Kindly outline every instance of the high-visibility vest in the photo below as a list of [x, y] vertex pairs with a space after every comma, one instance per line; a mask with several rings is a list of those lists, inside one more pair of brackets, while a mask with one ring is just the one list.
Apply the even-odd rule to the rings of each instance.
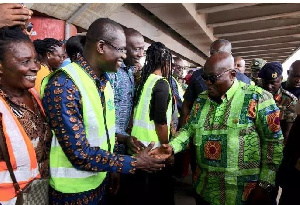
[[[14, 174], [19, 185], [21, 189], [22, 189], [33, 180], [36, 178], [40, 178], [39, 170], [38, 169], [36, 155], [33, 144], [31, 142], [30, 137], [26, 133], [15, 115], [14, 115], [9, 106], [1, 96], [0, 98], [0, 112], [2, 115], [2, 124], [4, 136], [6, 142], [7, 148], [9, 155]], [[16, 194], [11, 177], [9, 172], [5, 161], [0, 161], [0, 203], [4, 205], [5, 204], [12, 204], [16, 199]], [[30, 90], [40, 106], [42, 105], [35, 91]]]
[[[41, 96], [43, 96], [45, 87], [51, 77], [57, 72], [62, 71], [68, 75], [78, 88], [81, 96], [83, 111], [83, 121], [85, 128], [86, 137], [88, 140], [91, 147], [99, 147], [104, 150], [108, 150], [107, 138], [103, 114], [103, 110], [99, 93], [94, 80], [85, 70], [75, 63], [72, 63], [52, 73], [43, 80], [41, 90]], [[97, 188], [102, 183], [106, 176], [106, 172], [98, 172], [78, 170], [73, 166], [66, 156], [53, 132], [54, 136], [52, 139], [50, 154], [50, 185], [56, 190], [63, 193], [78, 193]], [[114, 96], [112, 88], [109, 82], [107, 82], [104, 92], [106, 108], [106, 121], [111, 147], [113, 149], [115, 142], [115, 119]]]
[[[153, 120], [150, 121], [150, 115], [149, 117], [150, 110], [150, 106], [152, 95], [153, 89], [157, 81], [163, 78], [163, 77], [153, 74], [151, 74], [144, 85], [141, 96], [140, 97], [139, 102], [134, 111], [133, 125], [131, 135], [136, 137], [146, 146], [147, 146], [152, 142], [150, 141], [154, 141], [155, 143], [154, 147], [160, 146], [161, 144], [155, 129], [155, 124]], [[172, 104], [171, 89], [169, 83], [165, 78], [164, 80], [168, 83], [169, 87], [169, 98], [170, 100], [168, 104], [168, 107], [166, 115], [167, 116], [168, 136], [170, 135], [170, 127], [172, 111]]]

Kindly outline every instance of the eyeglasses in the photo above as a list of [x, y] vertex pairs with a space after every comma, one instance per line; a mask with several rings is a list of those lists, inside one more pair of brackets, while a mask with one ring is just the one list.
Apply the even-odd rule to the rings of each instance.
[[132, 52], [136, 53], [140, 53], [140, 52], [144, 53], [144, 47], [138, 47], [134, 48], [131, 48]]
[[120, 48], [113, 45], [109, 42], [105, 40], [102, 40], [104, 43], [112, 47], [116, 50], [122, 53], [126, 54], [127, 52], [128, 51], [124, 48]]
[[203, 78], [203, 80], [208, 81], [209, 81], [213, 84], [224, 74], [227, 72], [232, 70], [233, 69], [229, 69], [217, 75], [208, 75], [204, 73], [200, 76]]

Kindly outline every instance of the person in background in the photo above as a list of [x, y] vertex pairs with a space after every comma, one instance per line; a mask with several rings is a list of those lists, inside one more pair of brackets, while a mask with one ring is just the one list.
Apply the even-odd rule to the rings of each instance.
[[289, 134], [289, 137], [285, 146], [283, 153], [283, 159], [278, 171], [277, 176], [277, 180], [278, 184], [282, 189], [281, 198], [280, 196], [279, 205], [286, 205], [299, 204], [300, 182], [300, 140], [299, 135], [300, 129], [300, 114], [298, 110], [296, 119], [294, 122]]
[[234, 60], [235, 65], [235, 69], [241, 73], [244, 74], [246, 68], [245, 65], [245, 60], [241, 57], [235, 57]]
[[297, 60], [293, 62], [288, 71], [288, 76], [287, 81], [282, 83], [282, 87], [286, 90], [290, 92], [295, 95], [299, 100], [300, 96], [300, 60]]
[[272, 94], [275, 101], [280, 111], [280, 123], [284, 138], [286, 143], [288, 138], [290, 130], [297, 115], [296, 110], [296, 106], [298, 99], [294, 95], [282, 88], [281, 84], [283, 78], [282, 74], [283, 70], [282, 65], [278, 62], [269, 62], [264, 65], [258, 73], [258, 77], [261, 78], [262, 88], [266, 90]]
[[189, 70], [187, 74], [184, 79], [185, 79], [186, 84], [189, 85], [190, 84], [190, 80], [194, 71], [195, 70]]
[[283, 138], [279, 122], [279, 110], [275, 103], [271, 94], [261, 88], [246, 84], [236, 79], [236, 72], [234, 68], [234, 60], [231, 54], [227, 52], [217, 52], [208, 58], [205, 64], [202, 77], [208, 87], [207, 91], [200, 93], [195, 102], [191, 114], [187, 123], [179, 132], [177, 136], [171, 140], [171, 142], [151, 151], [149, 154], [162, 159], [166, 159], [173, 153], [177, 153], [185, 149], [190, 140], [193, 140], [196, 150], [197, 163], [200, 169], [197, 169], [195, 177], [196, 191], [197, 192], [196, 201], [197, 205], [245, 204], [250, 205], [272, 205], [276, 197], [277, 193], [274, 188], [275, 184], [275, 174], [282, 158]]
[[21, 190], [33, 180], [41, 177], [46, 179], [49, 175], [49, 157], [52, 133], [47, 123], [45, 114], [38, 96], [36, 92], [33, 88], [35, 84], [35, 80], [40, 67], [34, 47], [29, 37], [18, 27], [4, 27], [0, 29], [0, 70], [2, 74], [2, 78], [0, 86], [0, 126], [1, 138], [4, 140], [8, 153], [0, 148], [0, 204], [15, 204], [16, 200], [16, 191], [5, 161], [7, 155], [13, 168], [14, 173]]
[[[128, 127], [131, 130], [129, 123], [132, 116], [133, 110], [133, 102], [135, 87], [134, 77], [133, 75], [135, 66], [139, 66], [140, 60], [143, 56], [144, 50], [144, 40], [143, 36], [139, 32], [132, 28], [128, 28], [124, 30], [126, 38], [126, 48], [127, 52], [126, 54], [126, 58], [116, 73], [108, 73], [111, 85], [114, 91], [114, 100], [116, 112], [116, 135], [119, 143], [127, 144], [128, 148], [133, 149], [135, 154], [142, 145], [137, 142], [135, 137], [128, 134], [127, 131]], [[131, 147], [133, 140], [138, 146], [136, 147]], [[126, 141], [132, 141], [129, 143]]]
[[86, 36], [78, 35], [76, 36], [74, 36], [70, 37], [66, 43], [66, 52], [68, 56], [69, 57], [71, 62], [73, 62], [77, 60], [80, 55], [82, 55], [83, 51], [86, 41]]
[[[131, 129], [132, 125], [130, 122], [133, 112], [133, 104], [135, 88], [134, 71], [136, 67], [140, 66], [140, 60], [144, 53], [144, 38], [141, 33], [132, 28], [128, 28], [124, 30], [126, 38], [126, 48], [127, 52], [126, 54], [126, 58], [116, 73], [108, 73], [109, 79], [111, 84], [114, 91], [114, 100], [116, 112], [116, 129], [117, 143], [119, 143], [118, 150], [115, 150], [121, 153], [136, 154], [145, 147], [135, 136], [130, 136]], [[117, 196], [110, 197], [109, 202], [111, 204], [115, 204], [122, 203], [124, 199], [127, 195], [128, 187], [131, 183], [131, 175], [121, 174], [120, 190]]]
[[262, 59], [258, 58], [254, 59], [253, 59], [250, 66], [251, 70], [251, 79], [255, 84], [257, 86], [261, 86], [261, 80], [258, 76], [259, 71], [266, 63], [266, 61]]
[[34, 46], [36, 51], [38, 55], [38, 59], [41, 65], [41, 68], [37, 75], [35, 86], [35, 90], [36, 89], [38, 93], [40, 93], [41, 85], [43, 78], [50, 74], [52, 72], [60, 67], [64, 59], [64, 51], [62, 45], [60, 41], [53, 38], [46, 38], [43, 40], [38, 39], [33, 41]]
[[114, 94], [106, 72], [117, 72], [126, 56], [126, 40], [123, 28], [115, 21], [105, 18], [99, 18], [92, 23], [88, 29], [86, 37], [86, 43], [83, 51], [83, 55], [79, 55], [76, 61], [64, 67], [53, 72], [43, 80], [41, 92], [43, 105], [54, 135], [51, 146], [50, 171], [50, 203], [56, 205], [64, 205], [76, 203], [80, 204], [99, 205], [106, 204], [107, 191], [114, 195], [118, 190], [119, 173], [134, 174], [138, 168], [149, 172], [161, 170], [165, 165], [163, 160], [157, 160], [149, 156], [148, 151], [153, 147], [153, 143], [135, 156], [124, 155], [113, 153], [115, 142], [115, 117]]

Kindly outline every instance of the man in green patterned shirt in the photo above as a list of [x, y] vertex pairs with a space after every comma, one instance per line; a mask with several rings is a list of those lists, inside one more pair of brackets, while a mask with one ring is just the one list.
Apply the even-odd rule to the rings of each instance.
[[218, 52], [209, 57], [205, 64], [202, 78], [205, 80], [208, 90], [200, 94], [195, 102], [187, 124], [181, 129], [177, 136], [169, 143], [151, 152], [152, 155], [158, 158], [167, 158], [173, 153], [177, 153], [185, 149], [191, 137], [192, 138], [196, 149], [196, 157], [199, 168], [197, 172], [196, 191], [198, 195], [196, 198], [197, 204], [224, 205], [260, 204], [269, 205], [273, 205], [274, 196], [275, 174], [282, 158], [283, 138], [281, 129], [279, 123], [279, 110], [275, 103], [271, 94], [258, 87], [246, 84], [236, 80], [236, 72], [234, 69], [234, 60], [230, 53], [222, 52]]

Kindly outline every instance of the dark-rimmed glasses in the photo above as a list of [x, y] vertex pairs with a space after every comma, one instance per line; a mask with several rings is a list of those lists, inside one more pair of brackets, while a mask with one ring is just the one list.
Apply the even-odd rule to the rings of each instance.
[[112, 47], [116, 50], [122, 53], [126, 54], [127, 52], [126, 48], [120, 48], [113, 45], [109, 42], [105, 40], [100, 40], [102, 41], [106, 44]]
[[224, 74], [229, 71], [234, 70], [232, 69], [228, 69], [223, 72], [217, 75], [213, 75], [211, 74], [208, 75], [204, 73], [200, 76], [204, 79], [202, 80], [209, 81], [213, 84]]

